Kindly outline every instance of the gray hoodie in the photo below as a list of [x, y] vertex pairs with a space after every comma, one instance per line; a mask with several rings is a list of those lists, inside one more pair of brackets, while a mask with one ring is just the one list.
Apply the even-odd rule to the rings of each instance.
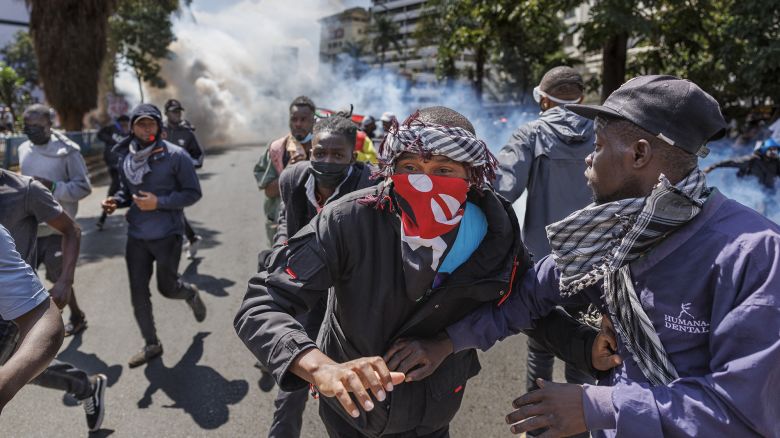
[[[80, 152], [80, 147], [62, 134], [53, 131], [50, 141], [44, 145], [36, 145], [28, 140], [19, 146], [19, 155], [20, 171], [23, 175], [48, 179], [56, 183], [53, 195], [63, 208], [72, 218], [76, 217], [79, 201], [89, 195], [92, 190], [85, 162]], [[39, 230], [38, 236], [42, 237], [56, 233], [44, 224]]]
[[530, 122], [516, 130], [509, 141], [498, 154], [499, 170], [496, 181], [496, 191], [514, 203], [527, 188], [528, 196], [522, 233], [524, 242], [537, 261], [551, 252], [545, 231], [547, 225], [562, 219], [591, 202], [592, 195], [584, 176], [586, 166], [584, 160], [592, 151], [595, 137], [593, 122], [561, 107], [554, 107], [542, 113], [539, 119]]

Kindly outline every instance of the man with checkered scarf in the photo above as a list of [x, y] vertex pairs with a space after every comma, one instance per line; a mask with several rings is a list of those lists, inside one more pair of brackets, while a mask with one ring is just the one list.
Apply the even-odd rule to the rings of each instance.
[[[268, 258], [267, 270], [253, 277], [235, 321], [236, 332], [255, 356], [270, 369], [281, 389], [289, 391], [309, 386], [322, 396], [319, 413], [331, 437], [449, 437], [449, 424], [461, 404], [466, 382], [480, 371], [476, 350], [469, 349], [450, 356], [431, 376], [418, 380], [409, 365], [414, 358], [403, 356], [406, 337], [432, 336], [484, 303], [498, 307], [508, 298], [513, 283], [529, 266], [528, 255], [521, 241], [518, 223], [510, 204], [495, 194], [489, 182], [494, 175], [495, 161], [484, 143], [476, 138], [472, 124], [459, 113], [441, 106], [420, 110], [400, 126], [396, 122], [380, 149], [382, 173], [387, 180], [376, 187], [359, 190], [328, 205], [305, 227]], [[580, 355], [572, 359], [588, 369], [593, 333], [568, 320], [548, 331], [561, 338], [552, 342], [574, 344]], [[328, 307], [316, 344], [294, 317], [310, 310], [327, 293]]]
[[594, 385], [558, 384], [539, 380], [540, 388], [513, 401], [514, 410], [506, 418], [514, 434], [547, 427], [544, 437], [568, 436], [589, 430], [594, 437], [780, 436], [780, 285], [780, 226], [708, 186], [696, 159], [708, 153], [707, 142], [722, 135], [726, 127], [717, 101], [692, 82], [670, 76], [642, 76], [632, 79], [611, 94], [602, 106], [567, 105], [567, 109], [596, 120], [596, 141], [585, 172], [595, 202], [546, 228], [553, 253], [531, 268], [501, 308], [485, 306], [446, 329], [433, 355], [418, 356], [418, 363], [439, 363], [442, 352], [490, 348], [495, 342], [523, 329], [558, 303], [589, 302], [598, 305], [604, 315], [602, 328], [617, 333], [610, 346], [623, 362]]

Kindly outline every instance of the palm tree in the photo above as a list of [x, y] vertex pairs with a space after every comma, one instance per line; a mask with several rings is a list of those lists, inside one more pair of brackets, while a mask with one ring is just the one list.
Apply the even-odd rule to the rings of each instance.
[[401, 53], [402, 47], [399, 42], [401, 36], [398, 24], [385, 15], [374, 14], [374, 32], [372, 43], [372, 47], [374, 52], [379, 54], [380, 70], [383, 70], [385, 59], [385, 52], [392, 48]]
[[32, 36], [39, 67], [39, 76], [48, 101], [58, 113], [63, 126], [66, 130], [81, 130], [83, 115], [97, 106], [98, 85], [101, 66], [105, 57], [108, 25], [108, 19], [115, 5], [115, 0], [25, 0], [30, 11], [30, 32]]

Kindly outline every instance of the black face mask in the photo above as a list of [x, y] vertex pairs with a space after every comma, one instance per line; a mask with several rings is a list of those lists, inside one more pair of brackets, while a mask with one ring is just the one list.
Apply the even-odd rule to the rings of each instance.
[[28, 138], [31, 142], [37, 145], [42, 145], [47, 144], [50, 140], [51, 135], [49, 131], [45, 128], [37, 125], [24, 125], [23, 132]]
[[344, 180], [351, 165], [351, 163], [334, 163], [310, 161], [309, 166], [315, 178], [317, 183], [326, 188], [336, 188]]

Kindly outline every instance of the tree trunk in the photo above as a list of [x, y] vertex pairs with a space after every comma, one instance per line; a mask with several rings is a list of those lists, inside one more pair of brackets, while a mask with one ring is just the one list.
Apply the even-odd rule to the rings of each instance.
[[62, 112], [58, 113], [59, 119], [61, 123], [62, 128], [69, 132], [72, 131], [82, 131], [83, 127], [83, 114], [78, 111], [70, 111], [66, 112]]
[[608, 38], [602, 49], [602, 81], [601, 102], [604, 102], [609, 95], [623, 84], [625, 80], [627, 53], [628, 33], [622, 33]]
[[108, 95], [115, 92], [114, 79], [116, 68], [115, 62], [116, 58], [116, 54], [112, 47], [109, 46], [107, 55], [102, 65], [100, 75], [100, 81], [98, 85], [98, 97], [97, 108], [95, 111], [95, 115], [101, 125], [106, 125], [111, 122], [111, 117], [108, 110]]
[[137, 80], [139, 89], [140, 101], [140, 103], [144, 103], [143, 83], [142, 81], [140, 72], [137, 70], [135, 70]]
[[482, 102], [483, 95], [485, 68], [485, 62], [486, 54], [484, 48], [480, 46], [477, 49], [475, 55], [475, 73], [474, 84], [477, 101], [480, 103]]

